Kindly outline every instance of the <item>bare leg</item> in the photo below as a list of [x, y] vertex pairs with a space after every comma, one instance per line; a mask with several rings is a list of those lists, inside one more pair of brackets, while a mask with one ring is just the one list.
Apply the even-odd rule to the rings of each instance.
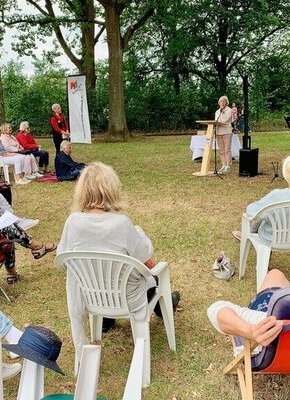
[[269, 288], [270, 287], [278, 287], [285, 288], [290, 286], [290, 282], [289, 281], [281, 271], [277, 269], [271, 269], [267, 274], [259, 290], [258, 289], [258, 293], [265, 289]]

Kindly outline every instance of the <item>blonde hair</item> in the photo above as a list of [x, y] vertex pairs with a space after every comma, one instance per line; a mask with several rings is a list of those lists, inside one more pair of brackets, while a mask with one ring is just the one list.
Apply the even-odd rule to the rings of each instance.
[[220, 102], [223, 100], [225, 100], [228, 107], [229, 103], [229, 101], [227, 96], [223, 95], [225, 96], [221, 96], [218, 101], [218, 105], [220, 105]]
[[6, 132], [8, 128], [8, 127], [12, 127], [10, 123], [5, 123], [1, 125], [0, 128], [1, 134], [6, 134]]
[[86, 211], [97, 208], [106, 211], [118, 211], [122, 208], [121, 195], [121, 183], [117, 175], [112, 167], [101, 162], [93, 162], [83, 169], [76, 185], [73, 201], [72, 211]]
[[282, 169], [282, 173], [285, 180], [290, 184], [290, 155], [283, 160]]
[[54, 113], [55, 111], [59, 106], [60, 108], [60, 104], [56, 103], [52, 105], [51, 108]]
[[19, 131], [20, 129], [20, 131], [24, 131], [25, 129], [29, 127], [29, 123], [28, 121], [24, 121], [20, 123]]

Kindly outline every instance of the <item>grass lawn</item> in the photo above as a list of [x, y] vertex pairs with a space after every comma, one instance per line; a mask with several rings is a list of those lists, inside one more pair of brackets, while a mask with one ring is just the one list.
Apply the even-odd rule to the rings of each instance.
[[[239, 228], [242, 214], [247, 204], [254, 201], [275, 188], [285, 188], [285, 182], [281, 177], [270, 183], [273, 176], [272, 161], [281, 161], [290, 151], [290, 138], [288, 132], [274, 133], [253, 133], [252, 138], [252, 147], [259, 147], [259, 169], [261, 175], [251, 178], [238, 177], [238, 163], [234, 162], [231, 173], [222, 180], [216, 177], [194, 177], [191, 173], [200, 170], [200, 165], [192, 162], [189, 148], [190, 136], [149, 137], [127, 143], [111, 143], [97, 142], [92, 145], [75, 144], [73, 158], [88, 163], [96, 159], [112, 165], [120, 176], [128, 206], [125, 211], [136, 224], [141, 225], [153, 242], [156, 260], [167, 260], [171, 267], [172, 288], [180, 290], [182, 298], [175, 320], [177, 343], [177, 353], [169, 352], [163, 324], [157, 317], [153, 317], [151, 323], [152, 369], [152, 384], [143, 391], [143, 400], [189, 400], [194, 399], [217, 400], [234, 400], [241, 399], [236, 377], [224, 377], [221, 370], [231, 358], [231, 347], [229, 339], [215, 332], [207, 320], [206, 309], [211, 302], [225, 298], [245, 306], [255, 292], [254, 253], [251, 249], [245, 278], [239, 282], [237, 275], [229, 282], [217, 280], [212, 275], [211, 268], [219, 250], [226, 250], [238, 272], [238, 260], [239, 244], [231, 237], [231, 231]], [[46, 369], [45, 376], [45, 394], [72, 391], [75, 381], [73, 373], [74, 350], [70, 334], [70, 327], [66, 306], [65, 273], [53, 266], [54, 254], [49, 254], [35, 262], [28, 250], [17, 248], [17, 266], [22, 279], [20, 284], [6, 287], [9, 294], [15, 300], [10, 304], [1, 299], [1, 309], [21, 328], [28, 324], [42, 324], [56, 332], [63, 339], [63, 348], [58, 362], [66, 374], [65, 378]], [[25, 186], [13, 186], [13, 205], [17, 215], [40, 219], [41, 223], [30, 231], [34, 237], [43, 240], [59, 240], [65, 220], [69, 213], [74, 183], [41, 184], [34, 182]], [[121, 321], [118, 329], [104, 336], [102, 354], [99, 393], [111, 400], [119, 400], [122, 396], [133, 348], [129, 321]], [[288, 377], [254, 377], [256, 399], [290, 399], [290, 381]], [[289, 276], [289, 254], [277, 253], [271, 258], [271, 267], [278, 267]], [[5, 382], [5, 400], [16, 400], [18, 377]], [[42, 147], [54, 155], [54, 149], [50, 140], [40, 140]], [[2, 267], [2, 279], [6, 275]]]

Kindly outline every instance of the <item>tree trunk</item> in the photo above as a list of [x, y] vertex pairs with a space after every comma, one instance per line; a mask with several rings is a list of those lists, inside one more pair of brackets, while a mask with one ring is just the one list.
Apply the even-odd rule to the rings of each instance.
[[[82, 35], [81, 40], [82, 48], [81, 69], [80, 73], [86, 74], [86, 85], [88, 90], [94, 90], [96, 85], [95, 62], [95, 42], [94, 44], [95, 27], [94, 23], [84, 23], [81, 27]], [[93, 21], [95, 17], [94, 0], [87, 0], [84, 5], [82, 12], [84, 20]]]
[[109, 116], [108, 137], [117, 140], [126, 140], [129, 136], [125, 113], [124, 89], [123, 72], [123, 50], [121, 41], [120, 24], [120, 16], [116, 6], [116, 4], [105, 4], [105, 16], [107, 36], [108, 48], [109, 76]]
[[5, 121], [6, 120], [5, 115], [4, 98], [3, 89], [2, 81], [1, 70], [0, 71], [0, 124], [3, 124]]

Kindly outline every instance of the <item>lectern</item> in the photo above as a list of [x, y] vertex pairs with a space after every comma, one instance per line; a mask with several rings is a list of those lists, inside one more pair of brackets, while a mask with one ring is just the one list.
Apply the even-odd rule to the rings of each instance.
[[210, 175], [213, 173], [209, 171], [210, 161], [211, 151], [214, 138], [214, 130], [216, 126], [225, 126], [225, 124], [221, 122], [214, 120], [206, 120], [202, 121], [195, 121], [198, 123], [205, 125], [207, 125], [207, 140], [206, 144], [204, 148], [203, 157], [200, 171], [193, 173], [193, 175], [198, 176], [205, 176]]

